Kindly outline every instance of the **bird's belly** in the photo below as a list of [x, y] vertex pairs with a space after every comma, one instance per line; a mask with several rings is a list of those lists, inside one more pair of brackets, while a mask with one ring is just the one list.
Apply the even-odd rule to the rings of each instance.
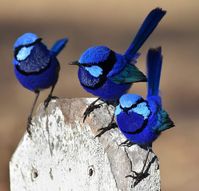
[[127, 139], [133, 143], [137, 143], [136, 144], [145, 146], [147, 145], [151, 145], [152, 142], [157, 138], [159, 134], [156, 133], [151, 127], [152, 124], [150, 123], [149, 119], [146, 125], [143, 126], [143, 124], [138, 122], [135, 117], [130, 118], [130, 116], [123, 114], [125, 113], [121, 113], [117, 116], [116, 117], [118, 126], [121, 131]]
[[142, 131], [142, 132], [134, 134], [123, 133], [127, 139], [133, 143], [135, 143], [139, 145], [148, 146], [150, 146], [152, 142], [156, 140], [158, 136], [159, 135], [146, 128]]
[[88, 92], [106, 101], [116, 100], [120, 98], [124, 93], [126, 93], [131, 86], [131, 84], [116, 84], [111, 81], [108, 78], [105, 83], [100, 87], [96, 89], [92, 89], [88, 87], [83, 86], [84, 89]]
[[26, 88], [32, 91], [45, 89], [48, 88], [53, 85], [57, 82], [59, 69], [59, 64], [57, 63], [53, 63], [45, 70], [39, 73], [29, 74], [24, 74], [17, 70], [15, 66], [15, 74], [19, 82]]

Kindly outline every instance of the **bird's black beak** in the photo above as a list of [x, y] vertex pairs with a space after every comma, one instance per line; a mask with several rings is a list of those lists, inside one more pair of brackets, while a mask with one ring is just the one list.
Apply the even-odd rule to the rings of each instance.
[[81, 64], [77, 61], [72, 61], [74, 62], [69, 63], [69, 65], [75, 65], [79, 66]]

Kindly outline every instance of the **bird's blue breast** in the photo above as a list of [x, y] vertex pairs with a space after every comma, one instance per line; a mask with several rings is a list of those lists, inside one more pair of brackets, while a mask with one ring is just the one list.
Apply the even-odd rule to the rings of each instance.
[[96, 96], [101, 98], [102, 100], [106, 101], [110, 101], [117, 100], [125, 93], [126, 93], [131, 86], [131, 84], [116, 84], [111, 81], [112, 80], [107, 79], [100, 87], [96, 89], [92, 89], [81, 84], [84, 89], [88, 92]]
[[57, 82], [59, 71], [59, 64], [56, 58], [57, 57], [51, 57], [49, 66], [44, 70], [40, 71], [42, 72], [27, 74], [28, 73], [23, 73], [18, 70], [16, 64], [14, 68], [15, 74], [20, 83], [26, 88], [32, 91], [45, 89], [48, 88]]
[[141, 145], [151, 145], [151, 143], [160, 135], [152, 129], [152, 124], [156, 123], [156, 118], [155, 120], [153, 115], [152, 119], [150, 116], [148, 120], [147, 120], [141, 115], [140, 115], [135, 112], [129, 112], [128, 114], [124, 112], [122, 112], [116, 116], [116, 120], [119, 128], [126, 138], [133, 143], [135, 143]]

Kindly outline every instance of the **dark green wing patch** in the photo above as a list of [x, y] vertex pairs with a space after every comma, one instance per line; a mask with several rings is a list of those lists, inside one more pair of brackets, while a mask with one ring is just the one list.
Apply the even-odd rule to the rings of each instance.
[[147, 80], [146, 76], [134, 65], [132, 64], [127, 64], [123, 70], [118, 74], [115, 75], [111, 77], [109, 77], [110, 80], [117, 84], [129, 83], [140, 82], [146, 82]]
[[162, 110], [157, 114], [158, 116], [158, 121], [156, 127], [155, 125], [153, 129], [158, 132], [160, 133], [161, 132], [168, 129], [173, 127], [175, 126], [174, 123], [170, 118], [167, 112], [163, 110]]

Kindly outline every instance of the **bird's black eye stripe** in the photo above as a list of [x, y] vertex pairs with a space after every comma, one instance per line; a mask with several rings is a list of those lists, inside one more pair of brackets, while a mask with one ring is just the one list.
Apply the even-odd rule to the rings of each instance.
[[79, 64], [79, 66], [87, 67], [98, 66], [96, 65], [84, 64], [80, 63], [82, 64]]
[[103, 69], [105, 75], [106, 74], [112, 69], [112, 68], [115, 63], [116, 59], [115, 57], [115, 53], [111, 50], [109, 55], [107, 59], [103, 62], [101, 62], [97, 64], [93, 64], [81, 63], [80, 66], [87, 67], [98, 66]]
[[15, 48], [14, 53], [14, 54], [15, 59], [17, 55], [21, 48], [25, 47], [29, 47], [32, 46], [37, 43], [42, 41], [42, 38], [38, 38], [37, 40], [32, 43], [27, 44], [25, 45], [21, 45]]
[[115, 53], [111, 50], [107, 60], [98, 64], [103, 70], [105, 75], [107, 75], [112, 69], [116, 61]]
[[125, 112], [127, 112], [133, 108], [134, 108], [139, 104], [143, 102], [147, 102], [142, 98], [140, 98], [136, 103], [131, 105], [131, 107], [126, 108], [128, 107], [122, 107], [120, 103], [120, 108]]

